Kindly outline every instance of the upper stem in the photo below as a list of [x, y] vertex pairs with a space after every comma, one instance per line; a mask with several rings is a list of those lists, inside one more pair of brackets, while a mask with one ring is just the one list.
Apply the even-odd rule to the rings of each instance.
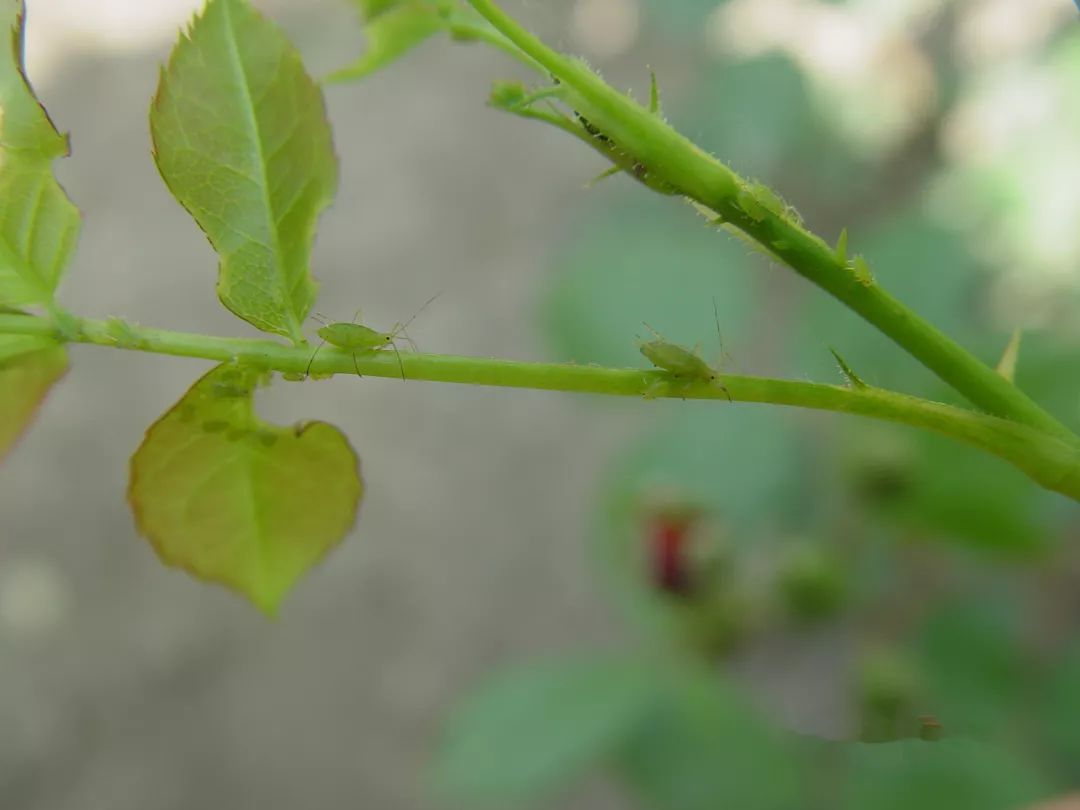
[[722, 388], [709, 382], [682, 382], [659, 370], [621, 369], [404, 352], [399, 357], [387, 349], [354, 354], [325, 346], [312, 364], [312, 348], [288, 346], [271, 340], [227, 338], [142, 327], [114, 319], [106, 321], [68, 317], [62, 325], [48, 318], [17, 314], [0, 314], [0, 334], [38, 335], [58, 340], [218, 361], [242, 360], [268, 370], [302, 374], [310, 363], [313, 374], [356, 374], [393, 378], [403, 374], [408, 379], [625, 396], [657, 396], [675, 398], [769, 403], [856, 414], [930, 430], [993, 453], [1018, 467], [1043, 486], [1080, 500], [1080, 456], [1074, 446], [1040, 430], [1003, 419], [870, 387], [850, 388], [788, 380], [724, 374]]
[[794, 217], [759, 204], [752, 186], [728, 167], [681, 135], [662, 119], [611, 87], [583, 63], [554, 51], [504, 13], [492, 0], [467, 0], [495, 28], [565, 85], [569, 94], [567, 102], [587, 116], [592, 124], [638, 160], [643, 172], [709, 208], [754, 239], [804, 277], [822, 288], [868, 321], [978, 407], [992, 414], [1040, 429], [1072, 444], [1080, 444], [1079, 438], [1015, 386], [878, 285], [872, 278], [859, 275], [820, 238], [806, 230]]

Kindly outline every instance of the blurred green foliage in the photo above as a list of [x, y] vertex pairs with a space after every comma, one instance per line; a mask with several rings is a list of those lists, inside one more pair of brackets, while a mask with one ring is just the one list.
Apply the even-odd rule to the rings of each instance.
[[[519, 670], [515, 688], [498, 679], [491, 705], [457, 721], [488, 759], [484, 776], [461, 795], [520, 798], [517, 756], [494, 720], [536, 714], [535, 766], [580, 776], [587, 761], [617, 778], [641, 806], [661, 810], [807, 808], [811, 810], [1008, 810], [1080, 787], [1080, 653], [1075, 643], [1080, 566], [1070, 548], [1080, 526], [1075, 508], [995, 459], [932, 435], [875, 423], [753, 406], [672, 401], [649, 403], [599, 486], [591, 550], [604, 584], [640, 637], [648, 658], [597, 656], [596, 673], [622, 659], [626, 672], [606, 672], [613, 695], [605, 701], [584, 686], [563, 711], [535, 679], [552, 667]], [[1007, 67], [965, 65], [958, 32], [978, 3], [934, 5], [921, 28], [902, 34], [932, 72], [936, 94], [906, 138], [869, 152], [838, 125], [835, 102], [792, 50], [739, 59], [705, 42], [719, 0], [643, 0], [646, 26], [665, 47], [677, 49], [693, 77], [665, 101], [664, 112], [680, 130], [746, 175], [773, 183], [827, 239], [848, 228], [851, 254], [864, 254], [882, 286], [993, 365], [1016, 325], [1026, 326], [1015, 381], [1071, 427], [1080, 427], [1078, 276], [1037, 276], [1044, 263], [1029, 228], [1032, 177], [1050, 176], [1062, 143], [1080, 143], [1080, 32], [1067, 29], [1009, 57]], [[541, 316], [556, 359], [647, 367], [636, 346], [649, 327], [729, 369], [843, 383], [831, 347], [868, 383], [962, 405], [927, 372], [841, 305], [704, 223], [693, 211], [617, 178], [587, 196], [553, 254]], [[793, 733], [780, 710], [764, 712], [771, 691], [738, 686], [723, 673], [741, 654], [813, 633], [844, 640], [828, 673], [847, 693], [844, 717], [811, 711], [837, 743]], [[949, 145], [975, 99], [1028, 66], [1069, 92], [1054, 129], [1000, 149], [996, 163]], [[656, 569], [674, 553], [689, 574], [676, 589]], [[510, 693], [528, 709], [497, 702]]]

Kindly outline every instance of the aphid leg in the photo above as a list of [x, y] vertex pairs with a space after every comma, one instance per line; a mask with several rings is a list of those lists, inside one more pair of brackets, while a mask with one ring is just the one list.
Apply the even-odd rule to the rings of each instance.
[[402, 381], [406, 381], [403, 365], [400, 354], [395, 342], [390, 344], [392, 346], [396, 356], [399, 363], [399, 368], [401, 376]]
[[670, 392], [670, 381], [662, 379], [656, 379], [649, 384], [642, 392], [643, 399], [652, 400], [665, 395]]
[[304, 378], [305, 380], [309, 377], [311, 368], [315, 358], [321, 349], [325, 344], [325, 340], [323, 340], [316, 349], [309, 361], [309, 362], [305, 371]]
[[719, 376], [717, 376], [714, 380], [716, 384], [725, 394], [729, 401], [729, 403], [733, 403], [733, 399], [728, 388], [720, 381]]
[[358, 366], [355, 349], [352, 353], [352, 358], [354, 365], [354, 369], [358, 377], [364, 376], [360, 372]]

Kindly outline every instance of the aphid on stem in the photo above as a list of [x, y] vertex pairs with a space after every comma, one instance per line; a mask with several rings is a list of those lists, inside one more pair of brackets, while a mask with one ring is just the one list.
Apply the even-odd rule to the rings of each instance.
[[352, 322], [327, 322], [317, 316], [312, 316], [324, 325], [316, 331], [322, 341], [313, 354], [305, 372], [305, 377], [309, 376], [313, 362], [323, 345], [327, 344], [351, 352], [352, 357], [357, 376], [361, 376], [356, 358], [357, 353], [371, 353], [392, 347], [398, 360], [402, 380], [405, 380], [404, 368], [396, 342], [399, 336], [403, 336], [415, 352], [416, 346], [405, 330], [422, 311], [439, 296], [436, 294], [425, 303], [407, 322], [395, 324], [389, 332], [380, 332], [357, 322], [361, 313], [358, 309]]
[[[638, 349], [654, 366], [667, 372], [671, 377], [683, 382], [707, 382], [714, 383], [732, 400], [730, 393], [720, 380], [720, 372], [704, 361], [699, 354], [699, 345], [692, 351], [667, 340], [658, 332], [646, 323], [646, 328], [652, 333], [654, 340], [641, 342]], [[720, 336], [718, 312], [715, 300], [713, 301], [718, 337]], [[643, 394], [647, 399], [655, 395], [655, 385]]]

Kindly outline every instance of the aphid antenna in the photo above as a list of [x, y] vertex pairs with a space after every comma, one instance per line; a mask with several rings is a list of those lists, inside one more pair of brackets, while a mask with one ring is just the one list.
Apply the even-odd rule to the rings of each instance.
[[719, 356], [722, 365], [725, 360], [734, 362], [734, 358], [724, 350], [724, 342], [719, 323], [718, 308], [715, 296], [712, 299], [714, 311], [714, 319], [718, 336]]
[[427, 300], [404, 324], [400, 324], [400, 331], [404, 332], [407, 327], [432, 303], [441, 296], [442, 291], [440, 291]]

